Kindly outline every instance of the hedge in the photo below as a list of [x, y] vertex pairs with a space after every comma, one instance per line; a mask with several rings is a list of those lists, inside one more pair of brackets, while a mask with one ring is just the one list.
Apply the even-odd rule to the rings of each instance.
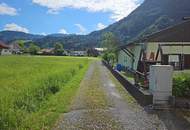
[[190, 74], [189, 74], [181, 73], [183, 74], [179, 74], [173, 78], [173, 95], [177, 97], [190, 97]]

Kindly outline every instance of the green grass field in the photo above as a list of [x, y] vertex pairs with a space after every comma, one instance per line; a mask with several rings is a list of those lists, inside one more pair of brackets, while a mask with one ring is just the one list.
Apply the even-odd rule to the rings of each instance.
[[4, 56], [0, 58], [0, 130], [13, 129], [30, 129], [34, 130], [43, 129], [51, 129], [61, 114], [68, 111], [71, 102], [88, 67], [90, 60], [86, 58], [62, 57], [43, 57], [21, 56]]

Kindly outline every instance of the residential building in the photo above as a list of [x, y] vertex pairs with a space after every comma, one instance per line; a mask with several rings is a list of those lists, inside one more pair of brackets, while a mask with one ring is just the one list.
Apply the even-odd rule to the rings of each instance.
[[9, 46], [4, 43], [1, 41], [0, 42], [0, 55], [11, 55], [12, 53], [12, 51]]
[[138, 72], [145, 73], [149, 71], [149, 66], [152, 65], [158, 64], [167, 65], [171, 65], [175, 68], [173, 69], [179, 70], [190, 69], [190, 21], [186, 21], [184, 22], [179, 24], [168, 28], [158, 32], [154, 34], [138, 40], [130, 43], [126, 45], [119, 47], [118, 52], [118, 64], [120, 64], [125, 67], [135, 72]]

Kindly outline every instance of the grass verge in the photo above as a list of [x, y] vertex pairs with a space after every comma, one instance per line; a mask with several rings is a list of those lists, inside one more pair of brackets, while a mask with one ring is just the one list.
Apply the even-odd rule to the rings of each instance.
[[65, 86], [61, 91], [52, 97], [48, 103], [44, 104], [43, 108], [38, 112], [33, 114], [26, 119], [24, 125], [23, 124], [22, 128], [31, 129], [36, 129], [36, 130], [40, 129], [47, 130], [51, 129], [54, 125], [56, 121], [62, 113], [69, 111], [69, 107], [79, 87], [79, 85], [84, 76], [85, 72], [88, 67], [86, 66], [80, 73], [73, 77], [73, 79], [67, 84]]
[[112, 81], [113, 81], [116, 86], [116, 88], [122, 96], [129, 104], [133, 105], [137, 105], [138, 104], [136, 100], [135, 100], [133, 96], [132, 98], [132, 94], [131, 96], [128, 91], [124, 88], [122, 84], [120, 84], [118, 80], [112, 75], [110, 71], [108, 72], [109, 74], [109, 76]]

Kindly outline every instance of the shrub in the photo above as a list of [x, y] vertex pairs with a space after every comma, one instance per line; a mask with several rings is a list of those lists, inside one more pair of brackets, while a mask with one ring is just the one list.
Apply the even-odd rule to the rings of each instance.
[[109, 64], [112, 66], [113, 66], [116, 60], [116, 56], [115, 53], [109, 52], [111, 53], [107, 52], [105, 54], [104, 52], [103, 58], [102, 56], [103, 60], [104, 60]]
[[173, 80], [173, 95], [179, 97], [190, 97], [190, 75], [188, 74], [181, 74], [179, 75], [174, 77]]
[[108, 52], [104, 53], [102, 57], [104, 61], [105, 60], [107, 63], [108, 61], [108, 53], [106, 53]]
[[81, 64], [78, 65], [79, 69], [79, 70], [83, 68], [83, 65]]

